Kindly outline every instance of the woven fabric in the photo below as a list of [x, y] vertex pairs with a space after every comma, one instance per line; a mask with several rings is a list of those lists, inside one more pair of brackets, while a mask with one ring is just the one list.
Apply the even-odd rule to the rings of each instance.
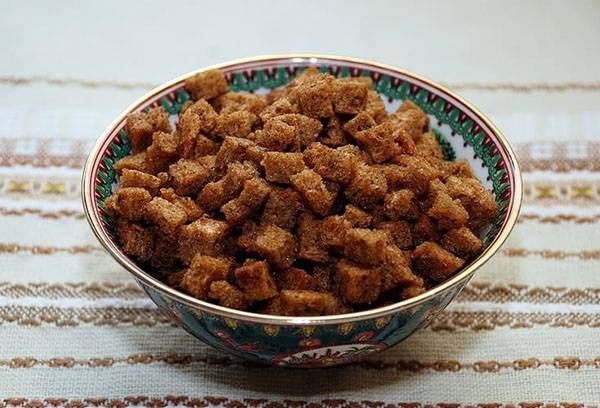
[[[332, 407], [451, 406], [596, 406], [600, 401], [600, 145], [599, 55], [594, 48], [600, 39], [597, 3], [519, 2], [449, 2], [409, 6], [393, 2], [335, 3], [300, 2], [262, 3], [179, 4], [188, 9], [171, 15], [164, 25], [166, 2], [110, 2], [78, 4], [58, 1], [28, 5], [12, 2], [0, 16], [0, 68], [0, 406], [153, 406], [298, 407], [313, 403]], [[80, 201], [80, 172], [90, 146], [121, 109], [159, 82], [197, 67], [237, 57], [302, 49], [371, 58], [412, 69], [450, 86], [485, 112], [515, 145], [526, 183], [523, 212], [511, 238], [442, 315], [428, 327], [394, 348], [355, 365], [310, 371], [255, 367], [206, 347], [164, 318], [120, 266], [98, 246], [83, 216]], [[316, 28], [304, 34], [300, 22], [310, 18]]]

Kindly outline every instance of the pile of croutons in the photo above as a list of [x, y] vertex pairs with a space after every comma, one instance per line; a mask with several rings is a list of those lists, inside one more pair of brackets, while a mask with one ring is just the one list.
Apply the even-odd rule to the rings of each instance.
[[116, 163], [120, 187], [105, 201], [104, 208], [116, 221], [118, 237], [124, 251], [155, 277], [192, 296], [230, 308], [277, 315], [302, 316], [337, 314], [372, 308], [410, 298], [451, 277], [483, 248], [480, 235], [496, 215], [497, 205], [492, 194], [473, 175], [467, 161], [446, 162], [435, 134], [429, 132], [429, 117], [414, 104], [406, 100], [395, 113], [388, 113], [369, 77], [337, 78], [308, 68], [285, 87], [263, 95], [229, 91], [224, 75], [216, 70], [199, 73], [186, 80], [185, 88], [192, 98], [183, 105], [174, 130], [163, 107], [130, 114], [125, 127], [133, 152]]

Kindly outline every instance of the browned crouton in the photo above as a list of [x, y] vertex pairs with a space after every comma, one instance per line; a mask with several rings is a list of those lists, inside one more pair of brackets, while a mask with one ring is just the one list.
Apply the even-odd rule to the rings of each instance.
[[249, 112], [255, 115], [259, 115], [266, 106], [266, 99], [264, 96], [260, 95], [243, 92], [230, 92], [216, 98], [213, 102], [215, 108], [221, 115], [225, 114], [229, 114], [234, 112], [245, 111]]
[[415, 249], [412, 254], [412, 259], [415, 269], [421, 274], [437, 282], [441, 282], [455, 273], [463, 264], [462, 260], [444, 249], [436, 243], [432, 242], [424, 242]]
[[401, 220], [398, 221], [388, 221], [377, 224], [377, 228], [387, 233], [390, 239], [390, 242], [392, 242], [401, 249], [407, 249], [413, 246], [413, 240], [411, 228], [410, 224], [408, 222]]
[[358, 164], [358, 160], [355, 156], [350, 154], [345, 149], [333, 149], [317, 142], [311, 144], [304, 152], [304, 159], [307, 165], [322, 177], [327, 180], [346, 184], [352, 179], [355, 168]]
[[121, 188], [128, 187], [140, 187], [146, 189], [152, 195], [156, 195], [161, 184], [161, 182], [159, 178], [150, 174], [139, 171], [138, 170], [124, 169], [119, 179]]
[[388, 113], [383, 102], [381, 98], [377, 92], [370, 89], [367, 95], [367, 99], [365, 108], [365, 112], [369, 114], [373, 118], [376, 123], [381, 123], [388, 117]]
[[180, 195], [195, 195], [209, 180], [210, 174], [206, 167], [194, 160], [184, 159], [180, 159], [179, 161], [169, 166], [169, 174], [171, 178], [175, 192]]
[[337, 147], [342, 146], [347, 144], [348, 142], [343, 129], [341, 121], [335, 116], [328, 119], [326, 130], [324, 135], [320, 138], [320, 142], [330, 147]]
[[133, 153], [137, 153], [147, 148], [152, 143], [152, 135], [156, 132], [160, 131], [168, 133], [172, 131], [167, 113], [163, 107], [151, 108], [146, 112], [140, 112], [130, 113], [127, 117], [125, 128]]
[[469, 219], [469, 215], [462, 205], [460, 200], [453, 200], [446, 192], [438, 192], [435, 196], [431, 208], [426, 212], [430, 217], [436, 220], [437, 225], [442, 229], [449, 230], [447, 229], [458, 228], [466, 224]]
[[168, 167], [177, 157], [177, 150], [178, 142], [174, 135], [162, 132], [155, 132], [152, 137], [152, 144], [146, 149], [146, 167], [151, 169], [151, 173], [156, 174], [159, 172], [166, 171]]
[[290, 176], [298, 173], [305, 168], [304, 158], [302, 153], [266, 152], [261, 163], [265, 170], [265, 177], [268, 181], [277, 183], [288, 184]]
[[230, 308], [240, 310], [246, 310], [248, 306], [244, 293], [226, 281], [222, 280], [211, 282], [208, 297], [217, 301], [219, 305]]
[[302, 269], [292, 267], [285, 270], [278, 274], [277, 279], [280, 289], [285, 290], [285, 289], [292, 290], [314, 290], [317, 288], [318, 284], [315, 278]]
[[177, 229], [187, 221], [187, 213], [180, 207], [160, 197], [154, 197], [145, 207], [145, 218], [152, 223], [160, 227], [165, 232], [169, 234], [175, 233]]
[[438, 170], [422, 158], [409, 155], [400, 155], [393, 158], [394, 163], [398, 166], [391, 165], [382, 167], [387, 181], [391, 188], [408, 188], [418, 195], [425, 194], [428, 190], [431, 182], [441, 174]]
[[334, 86], [335, 78], [328, 74], [317, 74], [306, 77], [298, 86], [296, 91], [298, 100], [303, 113], [309, 116], [317, 118], [328, 117], [333, 116], [334, 113], [332, 104], [334, 96]]
[[367, 112], [361, 112], [345, 124], [343, 128], [347, 133], [354, 137], [357, 133], [371, 128], [377, 125], [375, 121]]
[[238, 111], [230, 113], [221, 114], [217, 117], [215, 126], [211, 133], [220, 139], [228, 136], [240, 138], [246, 138], [252, 131], [253, 127], [259, 120], [258, 116], [248, 111]]
[[287, 98], [284, 97], [277, 100], [270, 105], [265, 108], [259, 115], [264, 124], [265, 123], [274, 118], [285, 114], [298, 113], [298, 106], [291, 104]]
[[328, 249], [340, 252], [344, 250], [346, 243], [346, 233], [352, 228], [352, 224], [342, 216], [335, 215], [327, 217], [320, 223], [320, 227], [317, 235], [320, 236], [320, 241], [323, 246]]
[[451, 176], [446, 183], [449, 195], [454, 199], [458, 199], [469, 214], [469, 226], [473, 231], [478, 232], [492, 221], [496, 215], [498, 206], [491, 191], [484, 189], [479, 180], [471, 178], [459, 178], [455, 176]]
[[301, 114], [286, 114], [278, 116], [276, 118], [293, 127], [302, 148], [304, 148], [317, 140], [318, 136], [322, 129], [322, 125], [320, 121]]
[[201, 99], [211, 99], [227, 92], [228, 88], [227, 82], [224, 75], [220, 71], [215, 69], [197, 73], [185, 80], [185, 88], [191, 95], [192, 99], [196, 100]]
[[334, 96], [333, 103], [335, 112], [343, 114], [356, 114], [363, 110], [367, 100], [367, 94], [370, 88], [365, 82], [351, 78], [343, 78], [335, 81], [334, 86]]
[[230, 272], [232, 265], [230, 261], [223, 258], [201, 255], [195, 255], [192, 260], [189, 268], [185, 273], [181, 282], [182, 289], [191, 295], [202, 300], [206, 300], [210, 289], [211, 283], [217, 281], [226, 280]]
[[269, 195], [262, 216], [261, 223], [266, 224], [273, 224], [285, 229], [292, 229], [296, 224], [298, 215], [303, 208], [301, 201], [300, 195], [292, 189], [273, 189]]
[[256, 142], [268, 150], [275, 151], [300, 151], [300, 138], [295, 128], [276, 117], [265, 124], [262, 131], [256, 133]]
[[293, 186], [300, 194], [308, 206], [316, 213], [322, 216], [327, 215], [332, 209], [336, 196], [328, 190], [326, 185], [320, 175], [314, 171], [309, 169], [306, 169], [301, 172], [294, 175], [290, 176], [290, 180]]
[[379, 163], [386, 161], [399, 154], [400, 154], [401, 150], [395, 139], [395, 128], [393, 124], [389, 122], [383, 123], [358, 132], [354, 134], [354, 137], [358, 143], [371, 157], [374, 162]]
[[381, 288], [381, 277], [380, 270], [376, 267], [363, 266], [346, 259], [341, 259], [336, 264], [336, 273], [335, 277], [338, 285], [340, 294], [347, 302], [357, 304], [368, 304], [374, 302], [379, 296]]
[[345, 191], [345, 195], [348, 200], [358, 206], [367, 209], [372, 209], [383, 200], [388, 190], [387, 182], [383, 172], [379, 169], [375, 167], [366, 165], [359, 165], [356, 169], [354, 177]]
[[247, 160], [259, 164], [263, 158], [264, 149], [253, 142], [246, 139], [231, 137], [226, 137], [220, 147], [215, 159], [215, 169], [220, 172], [225, 170], [230, 163]]
[[122, 221], [117, 223], [117, 235], [125, 253], [130, 256], [140, 261], [147, 261], [152, 257], [154, 249], [154, 236], [152, 230], [130, 222]]
[[118, 173], [122, 173], [125, 169], [136, 170], [142, 172], [148, 173], [152, 172], [152, 167], [150, 163], [146, 160], [146, 152], [144, 151], [128, 156], [126, 156], [117, 161], [113, 166]]
[[407, 131], [407, 132], [413, 139], [417, 139], [428, 127], [429, 123], [429, 118], [426, 113], [421, 110], [417, 105], [408, 100], [404, 102], [392, 116], [392, 120], [398, 123], [401, 128]]
[[245, 251], [258, 254], [267, 259], [271, 264], [280, 269], [284, 269], [290, 266], [296, 258], [296, 242], [293, 235], [288, 231], [274, 225], [265, 225], [257, 227], [249, 223], [244, 226], [242, 234], [238, 241], [238, 245]]
[[414, 286], [423, 286], [423, 279], [415, 275], [410, 268], [410, 255], [402, 251], [394, 245], [388, 245], [383, 250], [385, 255], [381, 268], [382, 292], [385, 292], [396, 289], [399, 287]]
[[211, 182], [205, 185], [198, 197], [198, 201], [202, 208], [210, 210], [215, 210], [219, 208], [228, 201], [236, 197], [242, 189], [245, 182], [258, 176], [258, 173], [254, 167], [248, 163], [232, 162], [228, 167], [226, 175], [220, 180], [215, 182]]
[[468, 258], [479, 253], [482, 247], [482, 241], [476, 236], [466, 227], [463, 226], [457, 229], [453, 229], [449, 231], [442, 237], [441, 244], [445, 249], [462, 258]]
[[439, 241], [440, 237], [440, 233], [435, 222], [431, 218], [426, 215], [421, 215], [412, 227], [412, 233], [414, 244], [418, 245], [423, 242], [428, 241]]
[[136, 221], [142, 219], [144, 215], [144, 207], [152, 200], [152, 196], [146, 189], [138, 187], [124, 187], [116, 191], [108, 198], [104, 201], [104, 207], [110, 214], [121, 216], [130, 221]]
[[364, 228], [368, 228], [371, 224], [374, 218], [368, 213], [351, 204], [345, 205], [345, 211], [343, 215], [344, 219], [348, 221], [353, 227]]
[[342, 309], [342, 305], [339, 299], [332, 294], [328, 293], [317, 292], [310, 290], [282, 290], [280, 296], [281, 306], [285, 314], [291, 316], [314, 316], [339, 313]]
[[385, 246], [387, 237], [383, 231], [360, 228], [350, 228], [345, 235], [345, 243], [344, 252], [347, 257], [363, 264], [370, 265], [377, 265], [381, 263], [383, 259], [383, 253], [382, 248]]
[[435, 135], [431, 132], [424, 133], [416, 139], [416, 154], [422, 157], [435, 158], [440, 160], [444, 160], [444, 155], [440, 145]]
[[222, 241], [228, 231], [227, 223], [207, 217], [202, 217], [188, 225], [185, 225], [180, 228], [179, 239], [179, 256], [184, 263], [189, 263], [195, 254], [202, 254], [214, 256], [220, 253]]
[[297, 232], [299, 244], [298, 258], [316, 262], [325, 262], [329, 260], [329, 255], [326, 249], [322, 248], [319, 238], [322, 228], [321, 226], [322, 222], [308, 213], [303, 213], [298, 220], [298, 228]]
[[277, 287], [270, 270], [269, 264], [264, 261], [246, 261], [244, 265], [236, 269], [234, 273], [237, 284], [242, 289], [247, 300], [251, 302], [267, 300], [278, 295]]
[[392, 192], [386, 195], [384, 202], [384, 208], [386, 216], [391, 220], [406, 219], [414, 219], [419, 217], [419, 209], [415, 202], [415, 195], [411, 190], [405, 189]]

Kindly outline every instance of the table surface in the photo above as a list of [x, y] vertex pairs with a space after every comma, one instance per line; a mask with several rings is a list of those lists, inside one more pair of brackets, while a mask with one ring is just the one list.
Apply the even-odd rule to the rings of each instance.
[[[600, 403], [600, 138], [600, 3], [593, 1], [458, 1], [432, 2], [362, 1], [145, 2], [122, 1], [84, 2], [4, 2], [0, 16], [0, 264], [0, 405], [60, 406], [213, 405], [232, 407], [293, 405], [290, 401], [309, 401], [333, 407], [415, 403], [414, 407], [488, 404], [533, 406], [574, 403], [590, 407]], [[450, 322], [446, 330], [425, 329], [397, 347], [370, 359], [368, 364], [307, 372], [243, 366], [198, 342], [178, 328], [159, 322], [155, 308], [134, 306], [145, 299], [126, 272], [100, 249], [81, 214], [79, 181], [82, 163], [93, 141], [124, 107], [155, 85], [202, 66], [245, 56], [291, 52], [319, 52], [371, 59], [407, 68], [448, 85], [487, 113], [514, 144], [524, 170], [525, 198], [521, 219], [509, 241], [443, 315]], [[121, 309], [125, 299], [139, 320], [132, 324]]]

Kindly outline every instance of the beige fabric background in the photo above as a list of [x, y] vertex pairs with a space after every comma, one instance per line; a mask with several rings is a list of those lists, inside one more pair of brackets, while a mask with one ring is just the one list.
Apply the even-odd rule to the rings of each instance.
[[[600, 3], [593, 1], [419, 1], [304, 1], [142, 2], [112, 1], [3, 2], [0, 17], [0, 374], [0, 405], [59, 406], [298, 406], [295, 400], [332, 406], [378, 407], [391, 404], [475, 406], [485, 404], [531, 407], [550, 405], [597, 407], [600, 402], [600, 138]], [[192, 69], [234, 58], [269, 53], [310, 51], [362, 57], [404, 67], [449, 85], [488, 114], [515, 145], [525, 173], [525, 203], [522, 219], [502, 251], [481, 270], [474, 282], [433, 325], [399, 346], [359, 365], [325, 370], [293, 371], [248, 366], [208, 348], [164, 320], [121, 268], [99, 249], [82, 216], [79, 200], [79, 171], [90, 145], [116, 114], [151, 87]]]

